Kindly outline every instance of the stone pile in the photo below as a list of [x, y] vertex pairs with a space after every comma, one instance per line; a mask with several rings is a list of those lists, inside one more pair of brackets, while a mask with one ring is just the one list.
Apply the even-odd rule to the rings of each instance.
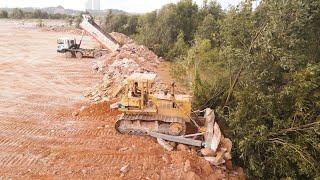
[[232, 158], [231, 154], [232, 144], [231, 140], [228, 138], [224, 138], [222, 135], [218, 149], [215, 151], [214, 151], [211, 149], [207, 148], [201, 149], [201, 153], [207, 161], [211, 162], [209, 163], [215, 166], [225, 166], [229, 169], [232, 169]]
[[[112, 99], [118, 96], [124, 86], [123, 81], [134, 72], [155, 72], [159, 65], [161, 60], [157, 55], [146, 47], [138, 44], [134, 41], [125, 35], [120, 33], [110, 33], [116, 40], [122, 44], [122, 47], [118, 51], [110, 53], [105, 56], [98, 62], [93, 66], [94, 70], [104, 74], [103, 81], [102, 83], [96, 86], [93, 90], [85, 95], [95, 101], [98, 101], [103, 99], [108, 100]], [[165, 87], [159, 78], [155, 81], [158, 85], [154, 87], [160, 88], [164, 88]]]

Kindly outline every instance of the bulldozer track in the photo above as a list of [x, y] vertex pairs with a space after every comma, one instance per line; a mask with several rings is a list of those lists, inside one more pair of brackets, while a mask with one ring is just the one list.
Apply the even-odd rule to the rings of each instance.
[[[12, 151], [16, 152], [20, 150], [22, 150], [25, 145], [24, 143], [23, 145], [18, 141], [20, 140], [12, 140], [6, 139], [2, 139], [0, 142], [0, 150], [1, 152]], [[28, 146], [32, 143], [29, 143], [25, 146]]]
[[[188, 121], [182, 118], [160, 115], [135, 114], [121, 114], [118, 118], [115, 127], [117, 131], [123, 134], [143, 135], [147, 135], [148, 132], [152, 131], [175, 135], [183, 135], [186, 131], [186, 126], [185, 122], [187, 122]], [[169, 128], [170, 123], [178, 123], [180, 124], [182, 128], [181, 132], [178, 133], [180, 134], [173, 134]], [[161, 127], [160, 123], [168, 125], [168, 126], [161, 130], [160, 125]], [[126, 123], [128, 122], [132, 122], [132, 123], [128, 125]], [[141, 122], [143, 122], [143, 126]], [[157, 123], [157, 125], [153, 124]]]
[[77, 129], [67, 130], [41, 129], [29, 127], [21, 127], [23, 128], [17, 127], [13, 128], [12, 126], [8, 125], [5, 126], [1, 125], [0, 130], [0, 134], [15, 135], [13, 134], [28, 135], [38, 136], [65, 137], [70, 137], [68, 138], [75, 137], [93, 137], [106, 136], [115, 135], [116, 131], [115, 130], [105, 129], [99, 130], [95, 129], [89, 130], [91, 129], [81, 130], [75, 130]]
[[86, 162], [87, 161], [91, 159], [95, 161], [96, 163], [101, 164], [106, 164], [111, 165], [107, 167], [112, 167], [125, 164], [129, 164], [134, 162], [138, 162], [139, 160], [145, 156], [146, 155], [137, 155], [133, 154], [129, 155], [121, 154], [114, 155], [116, 154], [111, 154], [109, 155], [95, 155], [83, 157], [80, 161]]
[[21, 154], [17, 154], [13, 153], [13, 154], [4, 155], [0, 154], [0, 167], [3, 166], [10, 166], [8, 167], [15, 166], [28, 166], [28, 167], [36, 165], [39, 163], [39, 158], [26, 155]]
[[17, 128], [11, 128], [13, 127], [8, 125], [4, 127], [3, 126], [1, 127], [0, 128], [1, 133], [12, 134], [12, 135], [17, 134], [23, 135], [27, 134], [34, 135], [42, 135], [46, 133], [43, 130], [41, 133], [41, 129], [34, 129], [29, 127]]

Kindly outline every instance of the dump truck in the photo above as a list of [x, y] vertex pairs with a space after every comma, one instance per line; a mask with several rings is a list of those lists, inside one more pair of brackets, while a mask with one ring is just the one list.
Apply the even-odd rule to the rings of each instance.
[[57, 52], [60, 53], [64, 53], [67, 59], [68, 58], [76, 58], [80, 59], [84, 57], [93, 58], [98, 58], [108, 53], [110, 51], [106, 49], [89, 49], [81, 48], [82, 39], [81, 39], [78, 44], [77, 41], [75, 38], [65, 37], [63, 38], [59, 38], [57, 41], [58, 47]]
[[81, 46], [83, 39], [83, 32], [82, 37], [78, 44], [76, 40], [77, 39], [68, 37], [60, 38], [57, 40], [58, 46], [57, 52], [60, 53], [64, 53], [66, 57], [67, 58], [71, 58], [75, 57], [79, 59], [83, 57], [96, 58], [100, 57], [109, 52], [113, 52], [118, 50], [121, 46], [111, 35], [105, 32], [96, 24], [91, 16], [87, 14], [85, 14], [84, 13], [82, 22], [79, 25], [84, 32], [85, 32], [98, 42], [101, 46], [103, 48], [99, 49], [91, 49], [81, 48]]
[[[175, 84], [171, 84], [171, 92], [167, 91], [157, 93], [153, 93], [151, 90], [157, 75], [153, 73], [138, 73], [136, 72], [129, 76], [124, 83], [123, 94], [124, 94], [120, 101], [111, 105], [111, 108], [116, 109], [123, 113], [118, 118], [115, 124], [115, 128], [118, 132], [123, 134], [148, 135], [153, 137], [185, 144], [202, 147], [202, 146], [215, 147], [219, 138], [214, 138], [214, 132], [213, 130], [216, 124], [213, 111], [209, 109], [205, 110], [203, 115], [192, 113], [191, 104], [191, 96], [179, 94], [175, 94]], [[187, 127], [189, 127], [189, 134], [187, 134]]]

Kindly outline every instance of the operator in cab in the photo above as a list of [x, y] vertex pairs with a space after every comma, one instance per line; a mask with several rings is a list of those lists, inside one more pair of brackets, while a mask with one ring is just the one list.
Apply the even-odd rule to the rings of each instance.
[[135, 82], [134, 85], [132, 93], [133, 97], [140, 97], [141, 95], [141, 91], [138, 86], [138, 82]]

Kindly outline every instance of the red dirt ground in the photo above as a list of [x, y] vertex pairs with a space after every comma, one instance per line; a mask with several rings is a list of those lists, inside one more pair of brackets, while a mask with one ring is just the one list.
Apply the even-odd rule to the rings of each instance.
[[[116, 179], [120, 178], [129, 179], [182, 179], [196, 177], [204, 178], [209, 176], [213, 171], [208, 163], [197, 156], [195, 152], [167, 152], [151, 138], [146, 137], [123, 135], [118, 134], [113, 127], [117, 112], [108, 110], [109, 104], [103, 103], [86, 106], [87, 102], [82, 93], [100, 81], [102, 77], [90, 70], [94, 59], [67, 59], [56, 53], [56, 40], [62, 33], [41, 31], [34, 29], [17, 28], [15, 22], [1, 21], [0, 26], [0, 169], [0, 178], [28, 179], [33, 178], [49, 179], [56, 178], [69, 178], [76, 179], [81, 178]], [[182, 169], [187, 158], [191, 161], [192, 172], [184, 173]], [[120, 168], [129, 164], [129, 172], [121, 176]], [[89, 42], [86, 46], [94, 46]], [[83, 106], [82, 111], [78, 110]]]

